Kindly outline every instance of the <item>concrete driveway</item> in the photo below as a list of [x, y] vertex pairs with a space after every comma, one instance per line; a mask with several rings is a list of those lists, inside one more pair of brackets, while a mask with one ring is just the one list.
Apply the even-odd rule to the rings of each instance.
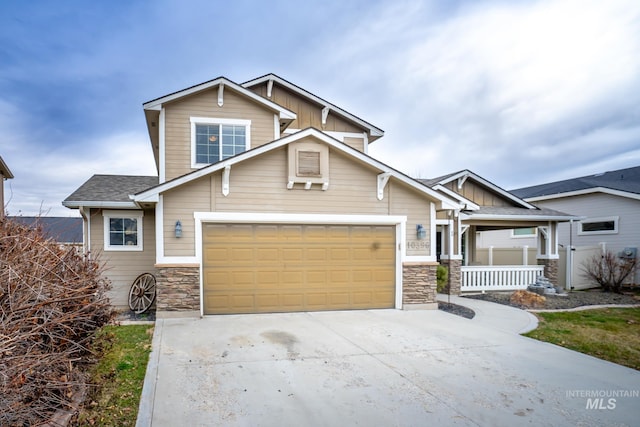
[[156, 324], [153, 350], [145, 383], [138, 421], [138, 426], [396, 426], [455, 425], [463, 426], [566, 425], [578, 426], [637, 425], [640, 419], [640, 372], [521, 336], [515, 333], [532, 320], [529, 313], [478, 300], [474, 308], [478, 314], [473, 321], [439, 311], [380, 310], [281, 314], [213, 316], [200, 319], [159, 319]]

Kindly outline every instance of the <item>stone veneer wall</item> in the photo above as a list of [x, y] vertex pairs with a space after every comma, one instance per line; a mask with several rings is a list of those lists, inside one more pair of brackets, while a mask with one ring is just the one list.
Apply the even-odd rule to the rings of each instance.
[[538, 259], [537, 261], [538, 265], [544, 265], [544, 276], [549, 280], [551, 284], [556, 285], [558, 284], [558, 272], [559, 266], [558, 268], [559, 259]]
[[156, 291], [157, 295], [156, 304], [158, 311], [185, 311], [200, 310], [199, 279], [199, 267], [158, 267], [158, 271], [156, 279]]
[[[449, 284], [451, 288], [450, 293], [452, 295], [461, 295], [461, 272], [462, 260], [450, 260], [444, 259], [440, 261], [442, 265], [448, 268], [449, 279]], [[448, 286], [445, 286], [444, 293], [449, 294]]]
[[433, 263], [424, 263], [420, 262], [412, 263], [403, 263], [403, 305], [436, 304], [436, 272], [437, 264]]

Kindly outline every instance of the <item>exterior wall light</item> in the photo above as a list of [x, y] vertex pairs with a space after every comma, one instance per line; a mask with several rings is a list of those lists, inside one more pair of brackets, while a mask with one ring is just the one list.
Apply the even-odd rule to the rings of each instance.
[[175, 237], [178, 238], [182, 237], [182, 225], [180, 220], [177, 220], [175, 224]]
[[417, 238], [418, 240], [422, 240], [426, 239], [426, 230], [423, 226], [422, 224], [417, 224], [416, 227], [416, 232]]

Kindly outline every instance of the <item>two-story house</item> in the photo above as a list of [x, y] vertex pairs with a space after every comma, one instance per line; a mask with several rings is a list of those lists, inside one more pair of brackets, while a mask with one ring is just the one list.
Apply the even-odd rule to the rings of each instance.
[[[417, 181], [368, 156], [368, 145], [383, 136], [383, 130], [271, 73], [241, 85], [222, 77], [143, 103], [143, 107], [159, 177], [94, 175], [63, 202], [63, 206], [79, 210], [84, 220], [85, 251], [100, 252], [113, 286], [111, 297], [116, 306], [125, 307], [130, 284], [141, 272], [154, 274], [157, 284], [157, 310], [201, 314], [300, 311], [343, 309], [435, 307], [436, 213], [460, 211], [460, 202]], [[459, 244], [450, 244], [452, 254], [459, 251]], [[450, 228], [459, 229], [457, 218]]]
[[368, 146], [385, 135], [381, 129], [331, 103], [271, 73], [240, 85], [222, 77], [157, 98], [142, 105], [159, 176], [128, 176], [94, 175], [63, 202], [64, 206], [79, 210], [83, 219], [85, 252], [100, 252], [113, 286], [111, 297], [115, 306], [126, 307], [130, 285], [140, 274], [149, 273], [156, 278], [158, 315], [177, 310], [179, 315], [385, 308], [435, 308], [436, 269], [439, 260], [451, 267], [452, 288], [459, 292], [464, 230], [470, 227], [509, 227], [508, 221], [542, 226], [543, 247], [549, 249], [539, 257], [553, 264], [557, 249], [555, 236], [556, 224], [562, 217], [536, 208], [467, 171], [433, 181], [418, 182], [368, 155]]

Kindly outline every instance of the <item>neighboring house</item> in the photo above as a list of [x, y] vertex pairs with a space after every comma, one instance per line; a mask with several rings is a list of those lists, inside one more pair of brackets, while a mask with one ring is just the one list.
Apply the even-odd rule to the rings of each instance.
[[[640, 243], [640, 166], [597, 174], [513, 190], [512, 193], [535, 205], [543, 208], [556, 209], [573, 214], [579, 217], [577, 221], [563, 224], [559, 226], [559, 242], [562, 246], [578, 248], [599, 246], [604, 243], [605, 248], [618, 254], [626, 248], [630, 248], [637, 253]], [[536, 242], [528, 234], [535, 231], [531, 229], [522, 229], [486, 234], [481, 237], [484, 246], [500, 246], [504, 247], [528, 245], [535, 248]], [[640, 272], [636, 272], [634, 283], [640, 283]]]
[[53, 240], [63, 245], [82, 247], [83, 241], [83, 222], [82, 218], [66, 217], [47, 217], [45, 216], [37, 217], [11, 216], [6, 218], [8, 218], [15, 222], [25, 225], [32, 228], [41, 227], [45, 237]]
[[[125, 307], [130, 284], [140, 273], [153, 273], [157, 280], [157, 310], [161, 316], [172, 310], [179, 315], [383, 308], [435, 308], [438, 229], [441, 230], [442, 262], [450, 264], [455, 288], [462, 258], [462, 220], [473, 226], [510, 220], [442, 184], [426, 185], [399, 172], [368, 155], [368, 145], [385, 135], [381, 129], [272, 73], [240, 85], [222, 77], [143, 103], [143, 108], [158, 173], [157, 177], [94, 175], [63, 202], [64, 206], [79, 210], [83, 218], [85, 252], [100, 252], [113, 285], [112, 300], [116, 306]], [[499, 192], [521, 223], [556, 227], [553, 217], [512, 196]], [[553, 258], [555, 243], [549, 239], [547, 256]], [[532, 215], [519, 216], [520, 208]]]
[[0, 219], [4, 217], [5, 213], [5, 208], [4, 185], [4, 181], [14, 178], [13, 174], [11, 172], [6, 164], [0, 156]]

